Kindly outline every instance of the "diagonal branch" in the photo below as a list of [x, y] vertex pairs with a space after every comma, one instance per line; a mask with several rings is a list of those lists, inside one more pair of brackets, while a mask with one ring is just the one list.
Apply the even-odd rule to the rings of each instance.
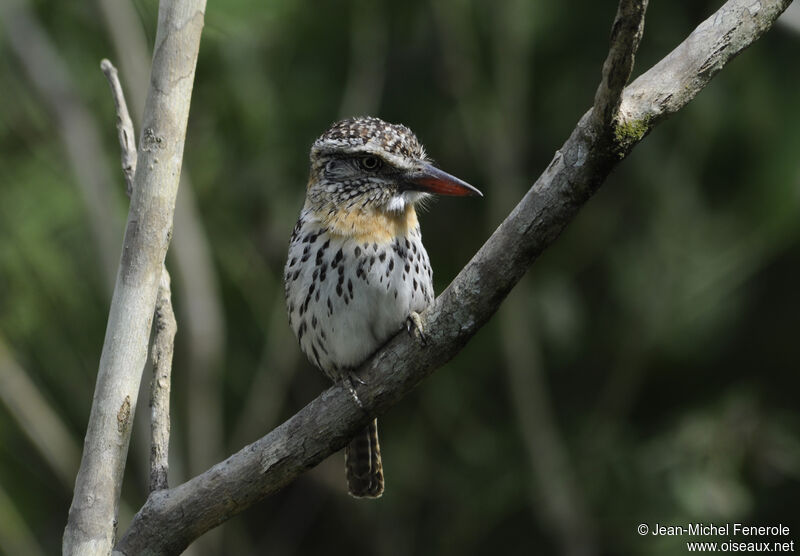
[[63, 554], [107, 555], [114, 544], [120, 492], [138, 391], [147, 355], [147, 348], [164, 260], [170, 239], [199, 43], [204, 20], [205, 0], [161, 0], [149, 92], [145, 107], [135, 180], [121, 258], [114, 291], [82, 457], [63, 541]]
[[355, 406], [347, 390], [338, 384], [327, 390], [275, 430], [200, 475], [172, 489], [152, 493], [115, 549], [120, 554], [177, 554], [201, 534], [276, 491], [344, 445], [354, 433], [375, 415], [385, 412], [428, 375], [452, 358], [490, 317], [540, 253], [552, 243], [609, 174], [613, 167], [665, 116], [685, 106], [727, 62], [761, 36], [789, 4], [791, 0], [730, 0], [691, 34], [679, 47], [624, 90], [620, 109], [621, 121], [614, 123], [613, 134], [597, 133], [591, 124], [591, 110], [582, 117], [574, 131], [527, 194], [450, 285], [423, 315], [429, 338], [425, 348], [403, 334], [399, 334], [363, 365], [360, 374], [366, 382], [358, 391], [366, 411]]

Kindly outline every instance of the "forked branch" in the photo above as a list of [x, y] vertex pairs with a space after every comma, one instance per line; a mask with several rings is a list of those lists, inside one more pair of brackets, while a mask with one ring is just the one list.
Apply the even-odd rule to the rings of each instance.
[[[172, 361], [174, 349], [174, 338], [177, 331], [177, 325], [171, 299], [171, 278], [166, 266], [162, 264], [162, 269], [155, 311], [154, 332], [151, 349], [151, 359], [153, 370], [150, 393], [150, 414], [151, 428], [149, 488], [150, 492], [168, 487], [168, 454], [170, 427], [170, 398]], [[137, 150], [133, 126], [119, 79], [117, 70], [109, 60], [102, 59], [101, 68], [109, 83], [116, 110], [118, 135], [121, 152], [122, 169], [125, 176], [128, 198], [133, 190], [133, 179], [137, 163]]]
[[649, 0], [620, 0], [617, 13], [612, 27], [609, 52], [603, 66], [601, 81], [596, 92], [593, 109], [595, 124], [599, 129], [608, 129], [616, 116], [622, 100], [622, 92], [630, 77], [633, 68], [635, 55], [643, 34], [645, 14]]

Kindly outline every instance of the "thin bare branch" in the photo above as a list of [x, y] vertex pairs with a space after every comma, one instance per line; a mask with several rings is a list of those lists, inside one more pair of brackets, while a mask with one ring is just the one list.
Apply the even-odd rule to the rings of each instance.
[[101, 68], [108, 81], [114, 102], [117, 117], [116, 122], [121, 150], [121, 164], [126, 183], [126, 191], [128, 198], [132, 195], [137, 156], [134, 129], [119, 79], [117, 70], [108, 59], [102, 59]]
[[161, 0], [149, 92], [145, 109], [135, 179], [119, 271], [113, 296], [81, 464], [63, 542], [63, 554], [108, 555], [114, 543], [120, 492], [138, 391], [147, 355], [147, 349], [163, 265], [170, 238], [199, 42], [204, 20], [205, 0]]
[[150, 492], [168, 488], [168, 453], [170, 429], [170, 398], [172, 362], [174, 347], [174, 339], [177, 329], [177, 325], [171, 301], [171, 283], [169, 274], [165, 267], [162, 270], [155, 316], [155, 332], [151, 352], [153, 367], [153, 375], [150, 400], [151, 418]]
[[[119, 554], [177, 554], [199, 535], [276, 491], [344, 445], [360, 427], [395, 404], [429, 374], [455, 356], [487, 320], [541, 252], [553, 242], [626, 153], [643, 138], [644, 132], [620, 141], [618, 125], [614, 137], [620, 149], [609, 149], [607, 134], [597, 134], [588, 111], [528, 193], [432, 306], [422, 315], [429, 342], [424, 346], [404, 334], [398, 334], [362, 366], [359, 373], [366, 383], [359, 388], [359, 397], [365, 409], [357, 408], [345, 387], [334, 385], [272, 432], [179, 487], [152, 493], [115, 549]], [[762, 35], [789, 4], [791, 0], [730, 0], [691, 34], [679, 48], [624, 90], [623, 108], [645, 123], [645, 132], [667, 114], [684, 107], [728, 61]], [[666, 99], [664, 91], [675, 91]]]
[[630, 77], [633, 68], [635, 55], [643, 34], [645, 14], [648, 0], [620, 0], [617, 13], [612, 27], [609, 51], [602, 70], [602, 77], [595, 96], [593, 113], [597, 129], [608, 129], [616, 115], [622, 100], [622, 92]]

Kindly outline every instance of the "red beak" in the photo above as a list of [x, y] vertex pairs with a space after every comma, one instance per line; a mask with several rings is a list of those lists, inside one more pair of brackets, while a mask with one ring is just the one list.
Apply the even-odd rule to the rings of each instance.
[[442, 195], [457, 196], [463, 196], [472, 195], [483, 196], [479, 190], [471, 185], [429, 164], [422, 164], [420, 168], [407, 174], [404, 185], [410, 190], [426, 192]]

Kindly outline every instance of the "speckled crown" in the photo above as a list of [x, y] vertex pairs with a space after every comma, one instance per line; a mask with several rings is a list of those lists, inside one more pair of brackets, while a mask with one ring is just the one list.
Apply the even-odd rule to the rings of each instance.
[[311, 152], [312, 158], [321, 151], [340, 150], [344, 152], [355, 152], [386, 153], [405, 158], [424, 159], [425, 155], [424, 147], [420, 143], [416, 136], [408, 127], [398, 124], [392, 124], [375, 117], [358, 117], [340, 121], [334, 124], [314, 142]]

